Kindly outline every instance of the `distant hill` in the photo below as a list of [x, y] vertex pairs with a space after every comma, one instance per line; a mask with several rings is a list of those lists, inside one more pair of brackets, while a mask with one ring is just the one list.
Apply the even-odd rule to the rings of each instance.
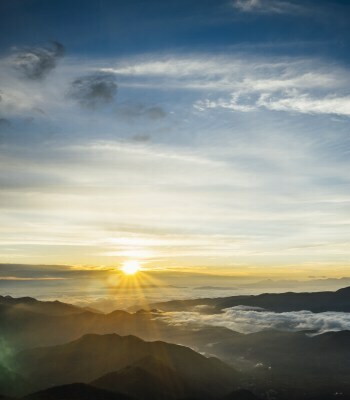
[[200, 349], [210, 341], [222, 340], [238, 334], [222, 327], [204, 327], [191, 332], [180, 326], [170, 326], [160, 318], [154, 318], [162, 315], [156, 309], [162, 309], [166, 311], [191, 311], [197, 306], [204, 306], [195, 309], [203, 313], [219, 313], [225, 308], [241, 305], [259, 307], [278, 312], [302, 310], [310, 310], [315, 312], [328, 311], [341, 311], [350, 312], [350, 287], [332, 292], [264, 294], [256, 296], [237, 296], [220, 298], [185, 300], [160, 303], [151, 306], [151, 312], [145, 311], [134, 313], [118, 310], [108, 314], [104, 314], [59, 302], [42, 302], [28, 297], [16, 299], [8, 296], [0, 296], [0, 334], [14, 349], [20, 349], [66, 343], [76, 339], [87, 333], [105, 334], [114, 332], [123, 335], [133, 334], [147, 340], [155, 340], [159, 339], [176, 343], [180, 343]]
[[114, 393], [101, 389], [82, 383], [75, 383], [56, 387], [30, 394], [22, 398], [22, 400], [131, 400], [131, 398], [125, 395], [117, 393]]
[[145, 311], [133, 313], [118, 310], [108, 314], [104, 314], [59, 302], [42, 302], [28, 297], [16, 299], [8, 296], [0, 296], [0, 336], [11, 346], [15, 349], [22, 349], [40, 346], [50, 346], [56, 344], [62, 344], [76, 339], [87, 333], [95, 333], [100, 334], [117, 333], [121, 335], [133, 334], [146, 340], [164, 340], [168, 342], [179, 343], [204, 351], [203, 346], [214, 341], [221, 341], [239, 334], [222, 327], [212, 327], [204, 326], [191, 332], [185, 327], [168, 325], [156, 309], [162, 309], [166, 311], [191, 311], [197, 306], [204, 306], [195, 309], [203, 313], [219, 313], [225, 308], [241, 305], [259, 307], [278, 312], [298, 310], [310, 310], [315, 312], [328, 311], [341, 311], [350, 312], [350, 288], [345, 288], [334, 292], [296, 293], [266, 294], [255, 296], [237, 296], [221, 298], [187, 300], [159, 303], [151, 306], [152, 312]]
[[150, 308], [156, 308], [165, 311], [187, 311], [199, 306], [207, 306], [204, 310], [205, 313], [217, 313], [226, 308], [244, 305], [244, 306], [257, 307], [276, 312], [283, 312], [307, 310], [314, 312], [324, 312], [328, 311], [345, 312], [350, 312], [350, 286], [333, 292], [316, 292], [296, 293], [292, 292], [272, 294], [251, 295], [214, 298], [207, 298], [187, 300], [175, 300], [171, 301], [154, 303], [150, 304]]
[[[163, 314], [157, 310], [140, 312], [132, 314], [124, 311], [115, 311], [109, 314], [96, 313], [61, 303], [49, 302], [43, 306], [37, 300], [28, 298], [16, 299], [0, 297], [0, 338], [5, 350], [12, 347], [9, 356], [16, 350], [40, 345], [45, 347], [22, 351], [5, 365], [18, 368], [15, 373], [4, 368], [0, 372], [0, 394], [5, 396], [40, 390], [45, 388], [80, 382], [131, 395], [141, 400], [144, 393], [150, 393], [153, 386], [153, 398], [160, 399], [163, 395], [171, 400], [172, 393], [189, 395], [181, 398], [220, 398], [236, 387], [245, 387], [265, 399], [270, 389], [280, 394], [282, 399], [317, 399], [324, 393], [350, 393], [350, 331], [329, 332], [319, 335], [309, 331], [290, 332], [286, 331], [267, 330], [249, 334], [238, 333], [223, 327], [185, 324], [171, 324], [171, 314]], [[336, 292], [304, 293], [288, 293], [279, 295], [241, 296], [252, 300], [270, 298], [277, 304], [279, 298], [312, 295], [313, 300], [327, 296], [345, 307], [349, 297], [349, 287]], [[220, 299], [210, 299], [214, 305], [207, 307], [206, 312], [217, 312], [220, 319], [220, 308], [215, 307], [238, 297]], [[239, 373], [216, 359], [205, 357], [186, 347], [174, 345], [165, 342], [181, 344], [204, 354], [214, 356], [233, 366]], [[132, 336], [122, 336], [130, 333], [155, 342], [151, 343]], [[52, 305], [61, 309], [53, 315], [48, 311]], [[232, 392], [233, 400], [238, 393]]]
[[19, 371], [32, 383], [34, 388], [42, 389], [54, 386], [78, 382], [88, 383], [111, 372], [115, 372], [136, 363], [149, 356], [157, 359], [169, 369], [181, 374], [181, 379], [192, 383], [193, 387], [200, 388], [201, 393], [225, 393], [234, 387], [238, 375], [236, 371], [216, 358], [207, 358], [186, 347], [167, 343], [159, 341], [155, 342], [146, 342], [134, 336], [127, 336], [123, 337], [115, 334], [103, 335], [90, 334], [64, 345], [27, 350], [19, 353], [16, 359]]
[[57, 301], [40, 301], [33, 298], [29, 297], [14, 298], [10, 296], [0, 296], [0, 312], [3, 312], [11, 308], [12, 310], [25, 311], [36, 313], [48, 314], [52, 316], [55, 315], [66, 315], [78, 313], [82, 313], [83, 309], [75, 306]]
[[87, 333], [100, 333], [102, 334], [116, 332], [122, 334], [143, 332], [143, 324], [138, 322], [138, 320], [144, 320], [148, 315], [140, 315], [135, 319], [132, 314], [122, 311], [116, 311], [109, 314], [104, 314], [90, 310], [83, 309], [72, 305], [59, 302], [43, 302], [30, 298], [21, 298], [17, 299], [0, 296], [0, 335], [10, 345], [14, 348], [20, 349], [41, 346], [65, 343], [78, 338]]

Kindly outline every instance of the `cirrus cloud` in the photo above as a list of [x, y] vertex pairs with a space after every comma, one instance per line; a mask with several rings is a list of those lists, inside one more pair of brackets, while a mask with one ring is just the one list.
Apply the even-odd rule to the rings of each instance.
[[290, 1], [274, 0], [236, 0], [231, 4], [234, 8], [242, 12], [249, 13], [255, 13], [278, 14], [299, 14], [305, 12], [306, 8], [299, 4]]

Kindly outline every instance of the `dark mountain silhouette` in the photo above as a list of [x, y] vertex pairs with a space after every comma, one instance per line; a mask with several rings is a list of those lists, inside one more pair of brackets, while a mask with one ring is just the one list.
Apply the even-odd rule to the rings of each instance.
[[175, 399], [182, 399], [190, 394], [194, 395], [201, 392], [200, 388], [195, 387], [196, 382], [188, 381], [181, 371], [176, 371], [160, 361], [150, 356], [139, 361], [116, 372], [109, 373], [92, 382], [92, 385], [109, 390], [127, 394], [137, 399], [144, 400], [152, 399], [156, 400]]
[[[24, 303], [16, 304], [0, 304], [0, 335], [13, 347], [18, 349], [29, 348], [39, 346], [49, 346], [55, 344], [62, 344], [78, 338], [87, 333], [96, 333], [103, 334], [116, 332], [122, 334], [137, 333], [142, 334], [143, 332], [152, 331], [152, 329], [148, 330], [146, 319], [151, 320], [149, 315], [133, 315], [123, 311], [116, 311], [109, 314], [102, 314], [98, 312], [88, 311], [68, 304], [51, 302], [47, 303], [38, 302], [29, 305]], [[51, 315], [51, 308], [55, 308]], [[57, 308], [61, 311], [59, 315]]]
[[[140, 312], [132, 314], [124, 311], [117, 311], [107, 314], [103, 314], [51, 302], [42, 306], [39, 301], [7, 298], [1, 297], [0, 308], [0, 335], [2, 343], [12, 347], [13, 351], [41, 345], [50, 347], [22, 351], [15, 359], [19, 369], [10, 376], [7, 369], [0, 370], [0, 395], [20, 394], [53, 386], [77, 382], [90, 383], [111, 373], [115, 380], [119, 379], [121, 393], [133, 393], [128, 388], [126, 379], [122, 382], [121, 376], [128, 377], [130, 382], [139, 375], [138, 382], [147, 382], [143, 388], [146, 393], [152, 381], [159, 390], [154, 396], [160, 396], [167, 392], [167, 388], [158, 383], [160, 374], [152, 373], [152, 369], [146, 368], [144, 359], [151, 356], [161, 365], [165, 365], [174, 375], [169, 374], [169, 385], [177, 385], [177, 393], [181, 394], [182, 386], [189, 390], [185, 398], [193, 398], [194, 388], [203, 384], [203, 397], [210, 397], [215, 386], [229, 391], [234, 389], [237, 376], [230, 370], [228, 379], [221, 379], [225, 372], [218, 372], [222, 365], [216, 360], [210, 360], [190, 350], [180, 346], [170, 352], [169, 343], [151, 344], [133, 336], [122, 337], [110, 334], [116, 332], [120, 335], [135, 334], [145, 340], [160, 340], [190, 347], [204, 354], [217, 357], [241, 371], [240, 387], [245, 387], [262, 397], [271, 389], [288, 399], [293, 395], [295, 399], [317, 398], [323, 393], [350, 393], [350, 331], [330, 332], [319, 335], [309, 332], [263, 331], [247, 335], [231, 331], [227, 328], [210, 326], [174, 325], [167, 323], [162, 313], [157, 310]], [[313, 295], [337, 296], [346, 304], [349, 288], [335, 292], [313, 293]], [[61, 309], [60, 313], [56, 310], [52, 316], [49, 310], [52, 305]], [[22, 303], [33, 303], [34, 307], [21, 307]], [[261, 295], [274, 297], [276, 303], [282, 295]], [[88, 335], [79, 338], [87, 332], [106, 335]], [[25, 385], [28, 380], [33, 384], [32, 389]], [[197, 356], [204, 359], [205, 368]], [[246, 296], [255, 300], [260, 296]], [[185, 374], [179, 373], [183, 365]], [[210, 299], [214, 301], [224, 301], [221, 299]], [[117, 386], [109, 386], [116, 391]], [[197, 377], [194, 370], [200, 371]], [[288, 296], [300, 295], [287, 293]], [[210, 379], [204, 378], [211, 375]]]
[[[0, 298], [0, 336], [16, 349], [20, 349], [58, 344], [62, 344], [76, 339], [87, 333], [95, 333], [99, 334], [116, 333], [123, 335], [133, 334], [146, 340], [164, 340], [169, 342], [178, 343], [193, 347], [201, 351], [207, 351], [205, 347], [208, 343], [230, 339], [234, 335], [240, 335], [228, 329], [221, 327], [203, 327], [194, 331], [186, 327], [169, 325], [159, 317], [163, 315], [158, 311], [130, 313], [123, 311], [117, 311], [107, 314], [85, 310], [71, 305], [58, 302], [42, 302], [29, 298], [14, 299], [7, 296]], [[157, 304], [164, 309], [175, 310], [192, 310], [195, 305], [208, 305], [205, 312], [221, 313], [222, 308], [238, 305], [258, 306], [278, 311], [289, 311], [295, 309], [310, 309], [314, 311], [345, 311], [350, 308], [350, 287], [333, 292], [266, 294], [256, 296], [239, 296], [224, 298], [177, 301]]]
[[224, 340], [238, 334], [226, 328], [205, 326], [192, 330], [187, 327], [170, 325], [161, 318], [162, 314], [157, 311], [151, 312], [138, 312], [133, 314], [118, 310], [108, 314], [104, 314], [81, 310], [81, 312], [67, 315], [51, 315], [21, 309], [11, 306], [6, 306], [7, 310], [2, 312], [0, 307], [0, 335], [9, 345], [18, 350], [40, 346], [49, 346], [66, 343], [76, 339], [88, 333], [104, 334], [115, 333], [122, 335], [132, 334], [146, 340], [163, 340], [168, 342], [186, 345], [201, 351], [206, 351], [205, 346], [213, 341]]
[[346, 352], [350, 352], [350, 330], [345, 330], [343, 331], [333, 331], [324, 333], [320, 335], [313, 336], [312, 341], [314, 345], [320, 349], [329, 349], [331, 348], [333, 352], [340, 352], [338, 353]]
[[339, 312], [350, 312], [350, 286], [333, 292], [316, 292], [296, 293], [292, 292], [273, 294], [269, 294], [237, 296], [218, 298], [210, 298], [186, 300], [178, 300], [154, 303], [150, 304], [150, 308], [155, 308], [167, 311], [185, 311], [197, 306], [202, 305], [209, 306], [205, 309], [205, 313], [210, 312], [217, 313], [226, 308], [243, 305], [245, 306], [258, 307], [277, 312], [282, 312], [308, 310], [314, 312], [338, 311]]
[[244, 389], [240, 389], [230, 393], [222, 398], [220, 399], [223, 400], [258, 400], [260, 399], [253, 394], [253, 393], [248, 390]]
[[82, 383], [73, 383], [75, 384], [64, 385], [33, 393], [22, 398], [22, 400], [131, 400], [131, 398], [125, 395], [117, 393], [114, 393], [101, 389]]
[[181, 377], [192, 383], [196, 387], [200, 387], [202, 393], [225, 393], [234, 387], [238, 376], [236, 371], [216, 358], [207, 358], [186, 347], [167, 343], [159, 341], [155, 342], [146, 342], [134, 336], [127, 336], [123, 337], [115, 334], [103, 335], [90, 334], [64, 345], [26, 350], [18, 354], [16, 358], [18, 369], [32, 384], [36, 390], [69, 383], [80, 382], [88, 383], [108, 373], [118, 371], [149, 356], [156, 358], [169, 369], [176, 372], [181, 371]]
[[14, 298], [10, 296], [0, 296], [0, 312], [5, 312], [8, 310], [15, 310], [46, 314], [53, 316], [54, 315], [66, 315], [78, 313], [82, 313], [83, 309], [75, 306], [57, 301], [40, 301], [30, 297]]
[[242, 359], [249, 363], [248, 369], [252, 366], [261, 364], [281, 372], [285, 372], [289, 371], [290, 375], [300, 374], [307, 371], [309, 373], [316, 372], [326, 374], [331, 378], [332, 376], [340, 378], [342, 376], [350, 373], [350, 331], [329, 332], [318, 335], [313, 335], [307, 332], [287, 332], [268, 330], [245, 335], [236, 335], [231, 338], [211, 344], [211, 349], [217, 356], [232, 364], [236, 364], [238, 360]]
[[334, 392], [330, 393], [324, 393], [324, 394], [309, 398], [306, 400], [350, 400], [350, 395], [340, 392]]
[[[141, 397], [132, 398], [124, 394], [102, 389], [83, 383], [75, 383], [73, 384], [59, 386], [33, 393], [21, 398], [20, 400], [136, 400], [139, 398], [150, 400], [162, 399], [163, 400], [171, 399], [175, 398], [172, 393], [164, 393], [164, 397], [158, 397], [157, 388], [153, 388], [149, 392], [141, 393]], [[259, 400], [259, 398], [249, 391], [244, 389], [240, 389], [232, 392], [226, 396], [216, 399], [221, 400]], [[193, 397], [179, 398], [177, 399], [198, 400], [206, 400], [206, 397], [200, 396], [202, 397]], [[0, 396], [0, 400], [9, 400], [11, 399]], [[140, 381], [134, 381], [135, 386], [139, 385]], [[144, 385], [142, 381], [140, 385]], [[134, 390], [136, 393], [137, 389]]]
[[350, 394], [350, 388], [350, 335], [350, 331], [332, 332], [314, 336], [306, 332], [263, 331], [251, 334], [236, 336], [230, 340], [215, 343], [211, 347], [212, 352], [237, 368], [242, 368], [246, 375], [245, 382], [250, 384], [260, 393], [265, 393], [272, 388], [279, 393], [281, 399], [285, 398], [280, 394], [286, 394], [286, 398], [300, 399], [309, 398], [312, 394], [316, 397], [324, 393], [333, 393], [340, 392]]

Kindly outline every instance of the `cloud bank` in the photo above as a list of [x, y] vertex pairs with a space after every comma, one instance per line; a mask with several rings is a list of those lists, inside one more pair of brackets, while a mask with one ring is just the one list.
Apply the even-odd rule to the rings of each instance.
[[165, 314], [164, 318], [170, 324], [180, 325], [187, 324], [200, 326], [209, 325], [224, 327], [242, 333], [251, 333], [266, 330], [273, 329], [285, 331], [295, 331], [308, 330], [322, 333], [332, 331], [350, 330], [350, 313], [336, 312], [313, 313], [309, 311], [288, 312], [278, 313], [267, 311], [261, 309], [238, 306], [233, 308], [225, 309], [222, 314], [207, 315], [194, 312], [171, 312]]

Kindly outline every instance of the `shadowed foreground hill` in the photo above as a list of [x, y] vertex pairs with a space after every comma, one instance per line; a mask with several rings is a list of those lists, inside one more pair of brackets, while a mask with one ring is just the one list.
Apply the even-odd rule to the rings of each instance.
[[244, 389], [240, 389], [230, 393], [219, 400], [259, 400], [259, 398], [255, 396], [252, 392], [249, 391]]
[[131, 400], [131, 398], [125, 395], [117, 393], [114, 393], [85, 384], [81, 383], [73, 383], [75, 384], [64, 385], [48, 389], [31, 394], [26, 396], [21, 399], [23, 400]]
[[[18, 392], [18, 388], [25, 390], [29, 390], [30, 386], [20, 375], [13, 371], [0, 365], [0, 395], [12, 395]], [[1, 400], [1, 396], [0, 399]]]
[[174, 371], [172, 378], [176, 381], [174, 376], [182, 384], [190, 385], [192, 393], [207, 395], [213, 395], [224, 394], [233, 389], [237, 380], [237, 372], [216, 358], [207, 358], [188, 348], [163, 342], [146, 342], [134, 336], [123, 337], [115, 334], [103, 335], [95, 335], [91, 334], [64, 345], [28, 350], [19, 353], [16, 359], [19, 371], [27, 380], [31, 382], [35, 390], [47, 388], [54, 386], [78, 382], [89, 383], [106, 374], [120, 370], [150, 356], [158, 360], [170, 371]]
[[197, 392], [192, 390], [194, 386], [199, 385], [195, 382], [189, 382], [183, 374], [179, 370], [178, 372], [151, 356], [149, 356], [133, 364], [118, 371], [107, 374], [92, 382], [93, 386], [113, 391], [124, 393], [141, 400], [146, 400], [151, 399], [155, 400], [168, 399], [175, 399], [184, 398], [190, 395], [195, 395]]
[[269, 330], [245, 335], [237, 335], [225, 340], [214, 343], [210, 346], [211, 351], [222, 359], [238, 367], [237, 363], [247, 363], [245, 369], [249, 376], [251, 381], [255, 381], [260, 388], [274, 387], [279, 389], [288, 387], [313, 393], [317, 393], [325, 391], [343, 392], [350, 393], [350, 384], [349, 380], [350, 370], [350, 331], [329, 332], [319, 335], [313, 335], [309, 332], [285, 332]]
[[[170, 394], [170, 398], [165, 392], [162, 396], [159, 392], [158, 393], [156, 388], [147, 393], [142, 393], [140, 397], [132, 398], [120, 393], [113, 392], [101, 389], [82, 383], [77, 383], [55, 387], [34, 393], [24, 397], [20, 400], [135, 400], [139, 399], [156, 400], [154, 399], [165, 400], [176, 398]], [[218, 398], [215, 400], [258, 400], [260, 399], [247, 390], [241, 389], [229, 394], [222, 398]], [[188, 400], [206, 400], [203, 397], [191, 399], [187, 397]], [[3, 398], [0, 396], [0, 400], [10, 400]], [[135, 382], [137, 387], [141, 382]], [[179, 398], [179, 400], [185, 400], [185, 398]]]

